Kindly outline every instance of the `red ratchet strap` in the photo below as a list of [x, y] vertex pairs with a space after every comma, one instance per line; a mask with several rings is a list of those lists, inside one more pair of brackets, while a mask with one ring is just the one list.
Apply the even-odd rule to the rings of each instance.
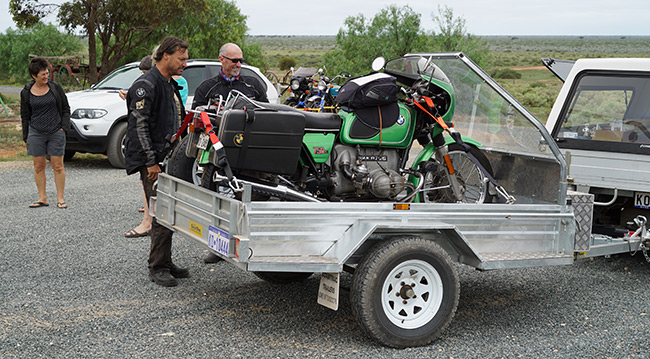
[[223, 144], [220, 141], [214, 132], [213, 127], [206, 111], [200, 111], [200, 118], [204, 125], [206, 132], [208, 135], [212, 144], [213, 149], [216, 153], [217, 157], [218, 166], [222, 168], [228, 180], [233, 180], [234, 176], [231, 168], [228, 162]]
[[186, 129], [188, 125], [191, 121], [193, 117], [193, 113], [187, 113], [183, 122], [180, 128], [175, 135], [171, 138], [170, 142], [173, 143], [176, 139], [180, 138], [182, 134]]
[[201, 111], [200, 114], [200, 118], [204, 125], [206, 130], [207, 135], [208, 134], [212, 144], [215, 149], [219, 149], [223, 147], [224, 146], [220, 144], [220, 141], [214, 132], [213, 129], [212, 125], [208, 116], [207, 112]]
[[[419, 102], [415, 101], [413, 101], [417, 107], [418, 107], [423, 111], [436, 120], [437, 123], [445, 130], [449, 130], [449, 128], [442, 118], [433, 115], [424, 108]], [[428, 106], [433, 107], [434, 107], [433, 101], [432, 101], [430, 97], [423, 97]]]

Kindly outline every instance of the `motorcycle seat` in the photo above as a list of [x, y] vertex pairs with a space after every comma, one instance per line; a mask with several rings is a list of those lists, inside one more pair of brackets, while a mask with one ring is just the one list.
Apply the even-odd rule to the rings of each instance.
[[341, 127], [342, 120], [338, 114], [334, 113], [320, 113], [304, 111], [300, 111], [303, 112], [306, 120], [305, 129], [312, 132], [317, 131], [323, 131], [330, 132], [333, 130], [338, 131]]

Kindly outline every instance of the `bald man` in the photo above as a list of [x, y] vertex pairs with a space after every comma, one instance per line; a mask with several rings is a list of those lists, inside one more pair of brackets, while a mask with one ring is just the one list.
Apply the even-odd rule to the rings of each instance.
[[248, 97], [255, 100], [263, 102], [269, 102], [264, 87], [255, 77], [243, 76], [239, 73], [244, 60], [242, 51], [239, 46], [233, 43], [227, 43], [220, 48], [219, 55], [219, 59], [222, 65], [220, 72], [217, 76], [203, 81], [196, 89], [192, 105], [193, 109], [199, 106], [207, 105], [210, 98], [222, 96], [225, 100], [231, 90], [238, 90]]

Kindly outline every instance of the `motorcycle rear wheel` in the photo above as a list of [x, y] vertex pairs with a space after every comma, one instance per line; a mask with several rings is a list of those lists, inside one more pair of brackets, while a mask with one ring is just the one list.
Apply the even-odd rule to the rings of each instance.
[[[471, 160], [458, 144], [454, 143], [448, 146], [448, 151], [463, 191], [463, 198], [462, 203], [488, 203], [492, 202], [493, 197], [489, 192], [489, 184], [484, 173]], [[427, 203], [458, 203], [450, 187], [442, 189], [427, 191], [420, 194], [420, 201]], [[423, 189], [432, 188], [448, 185], [448, 179], [441, 170], [440, 172], [430, 172], [425, 175]], [[488, 172], [493, 177], [493, 171], [488, 159], [477, 147], [471, 147], [469, 151]]]

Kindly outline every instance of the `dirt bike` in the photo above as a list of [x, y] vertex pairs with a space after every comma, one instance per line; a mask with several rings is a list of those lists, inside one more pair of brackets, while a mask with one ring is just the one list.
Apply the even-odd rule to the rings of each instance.
[[[373, 64], [373, 69], [384, 71], [350, 80], [340, 88], [339, 99], [343, 98], [341, 110], [337, 113], [317, 113], [302, 111], [283, 105], [274, 105], [250, 100], [240, 93], [233, 92], [212, 118], [204, 110], [195, 116], [194, 130], [200, 131], [198, 163], [203, 166], [202, 186], [232, 196], [240, 195], [244, 186], [250, 186], [255, 200], [278, 199], [296, 201], [388, 201], [397, 202], [478, 203], [491, 202], [495, 194], [502, 195], [507, 203], [515, 200], [495, 181], [489, 161], [479, 148], [480, 144], [455, 132], [451, 121], [455, 105], [453, 88], [444, 73], [430, 60], [415, 55], [386, 61], [379, 57]], [[409, 157], [415, 153], [415, 158], [409, 162]], [[396, 81], [407, 86], [400, 88]]]

